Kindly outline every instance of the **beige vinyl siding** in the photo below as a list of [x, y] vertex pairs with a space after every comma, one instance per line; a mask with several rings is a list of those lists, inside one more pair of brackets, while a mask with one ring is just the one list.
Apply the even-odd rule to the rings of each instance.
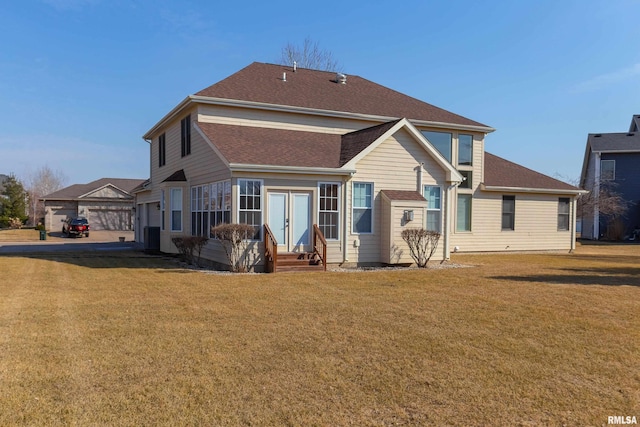
[[[474, 195], [472, 203], [472, 232], [455, 232], [455, 218], [453, 218], [451, 230], [451, 247], [458, 246], [461, 252], [496, 251], [558, 250], [571, 250], [571, 231], [557, 231], [558, 195], [504, 193], [498, 193], [477, 191]], [[502, 230], [502, 195], [515, 195], [515, 230]]]
[[[383, 262], [380, 249], [382, 232], [381, 198], [379, 194], [381, 190], [399, 190], [418, 191], [422, 194], [422, 185], [442, 185], [444, 196], [446, 188], [444, 170], [406, 130], [402, 129], [382, 143], [356, 164], [357, 171], [346, 187], [348, 208], [347, 225], [349, 231], [347, 248], [349, 263], [378, 263]], [[351, 221], [352, 187], [353, 182], [370, 182], [374, 184], [373, 193], [373, 234], [353, 234]], [[421, 162], [425, 163], [422, 177], [422, 183], [418, 184], [418, 169]], [[354, 244], [357, 239], [359, 247]], [[445, 215], [444, 208], [441, 213]]]
[[236, 107], [209, 105], [198, 106], [198, 122], [258, 127], [265, 128], [293, 130], [334, 134], [342, 134], [372, 126], [378, 124], [378, 122], [330, 117], [309, 114], [295, 113], [289, 113], [274, 111], [240, 108]]

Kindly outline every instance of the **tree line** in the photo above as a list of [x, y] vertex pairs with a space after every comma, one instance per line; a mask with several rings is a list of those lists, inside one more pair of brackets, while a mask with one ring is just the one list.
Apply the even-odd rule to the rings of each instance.
[[45, 214], [44, 203], [41, 198], [64, 187], [67, 180], [66, 176], [60, 171], [55, 171], [46, 165], [41, 167], [34, 172], [28, 173], [24, 180], [19, 179], [15, 174], [5, 175], [0, 175], [0, 228], [18, 228], [24, 225], [35, 226], [43, 222]]

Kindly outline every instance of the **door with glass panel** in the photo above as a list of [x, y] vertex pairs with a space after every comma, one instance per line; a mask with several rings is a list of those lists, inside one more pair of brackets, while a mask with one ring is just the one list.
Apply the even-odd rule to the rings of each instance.
[[277, 242], [280, 249], [289, 252], [302, 252], [309, 251], [311, 246], [311, 193], [287, 192], [270, 192], [268, 195], [269, 211], [268, 224]]

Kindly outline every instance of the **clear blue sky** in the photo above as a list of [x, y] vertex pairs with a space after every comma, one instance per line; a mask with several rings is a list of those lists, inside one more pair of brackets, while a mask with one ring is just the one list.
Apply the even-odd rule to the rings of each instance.
[[4, 1], [0, 10], [0, 173], [15, 173], [19, 178], [45, 164], [68, 175], [68, 184], [85, 183], [102, 177], [147, 178], [149, 173], [148, 145], [140, 137], [184, 97], [220, 80], [252, 62], [278, 62], [283, 45], [301, 42], [308, 36], [333, 53], [346, 74], [357, 75], [498, 129], [486, 137], [486, 150], [546, 174], [573, 180], [579, 176], [588, 132], [625, 132], [633, 114], [640, 113], [640, 0], [579, 1], [571, 0], [507, 1], [368, 1], [316, 2], [310, 7], [303, 2], [283, 1], [45, 0]]

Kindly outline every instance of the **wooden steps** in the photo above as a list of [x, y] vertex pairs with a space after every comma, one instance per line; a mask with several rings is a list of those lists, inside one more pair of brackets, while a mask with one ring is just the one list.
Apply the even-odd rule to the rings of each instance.
[[277, 268], [276, 272], [306, 271], [324, 271], [324, 267], [320, 261], [314, 258], [314, 253], [301, 252], [303, 253], [278, 253]]

